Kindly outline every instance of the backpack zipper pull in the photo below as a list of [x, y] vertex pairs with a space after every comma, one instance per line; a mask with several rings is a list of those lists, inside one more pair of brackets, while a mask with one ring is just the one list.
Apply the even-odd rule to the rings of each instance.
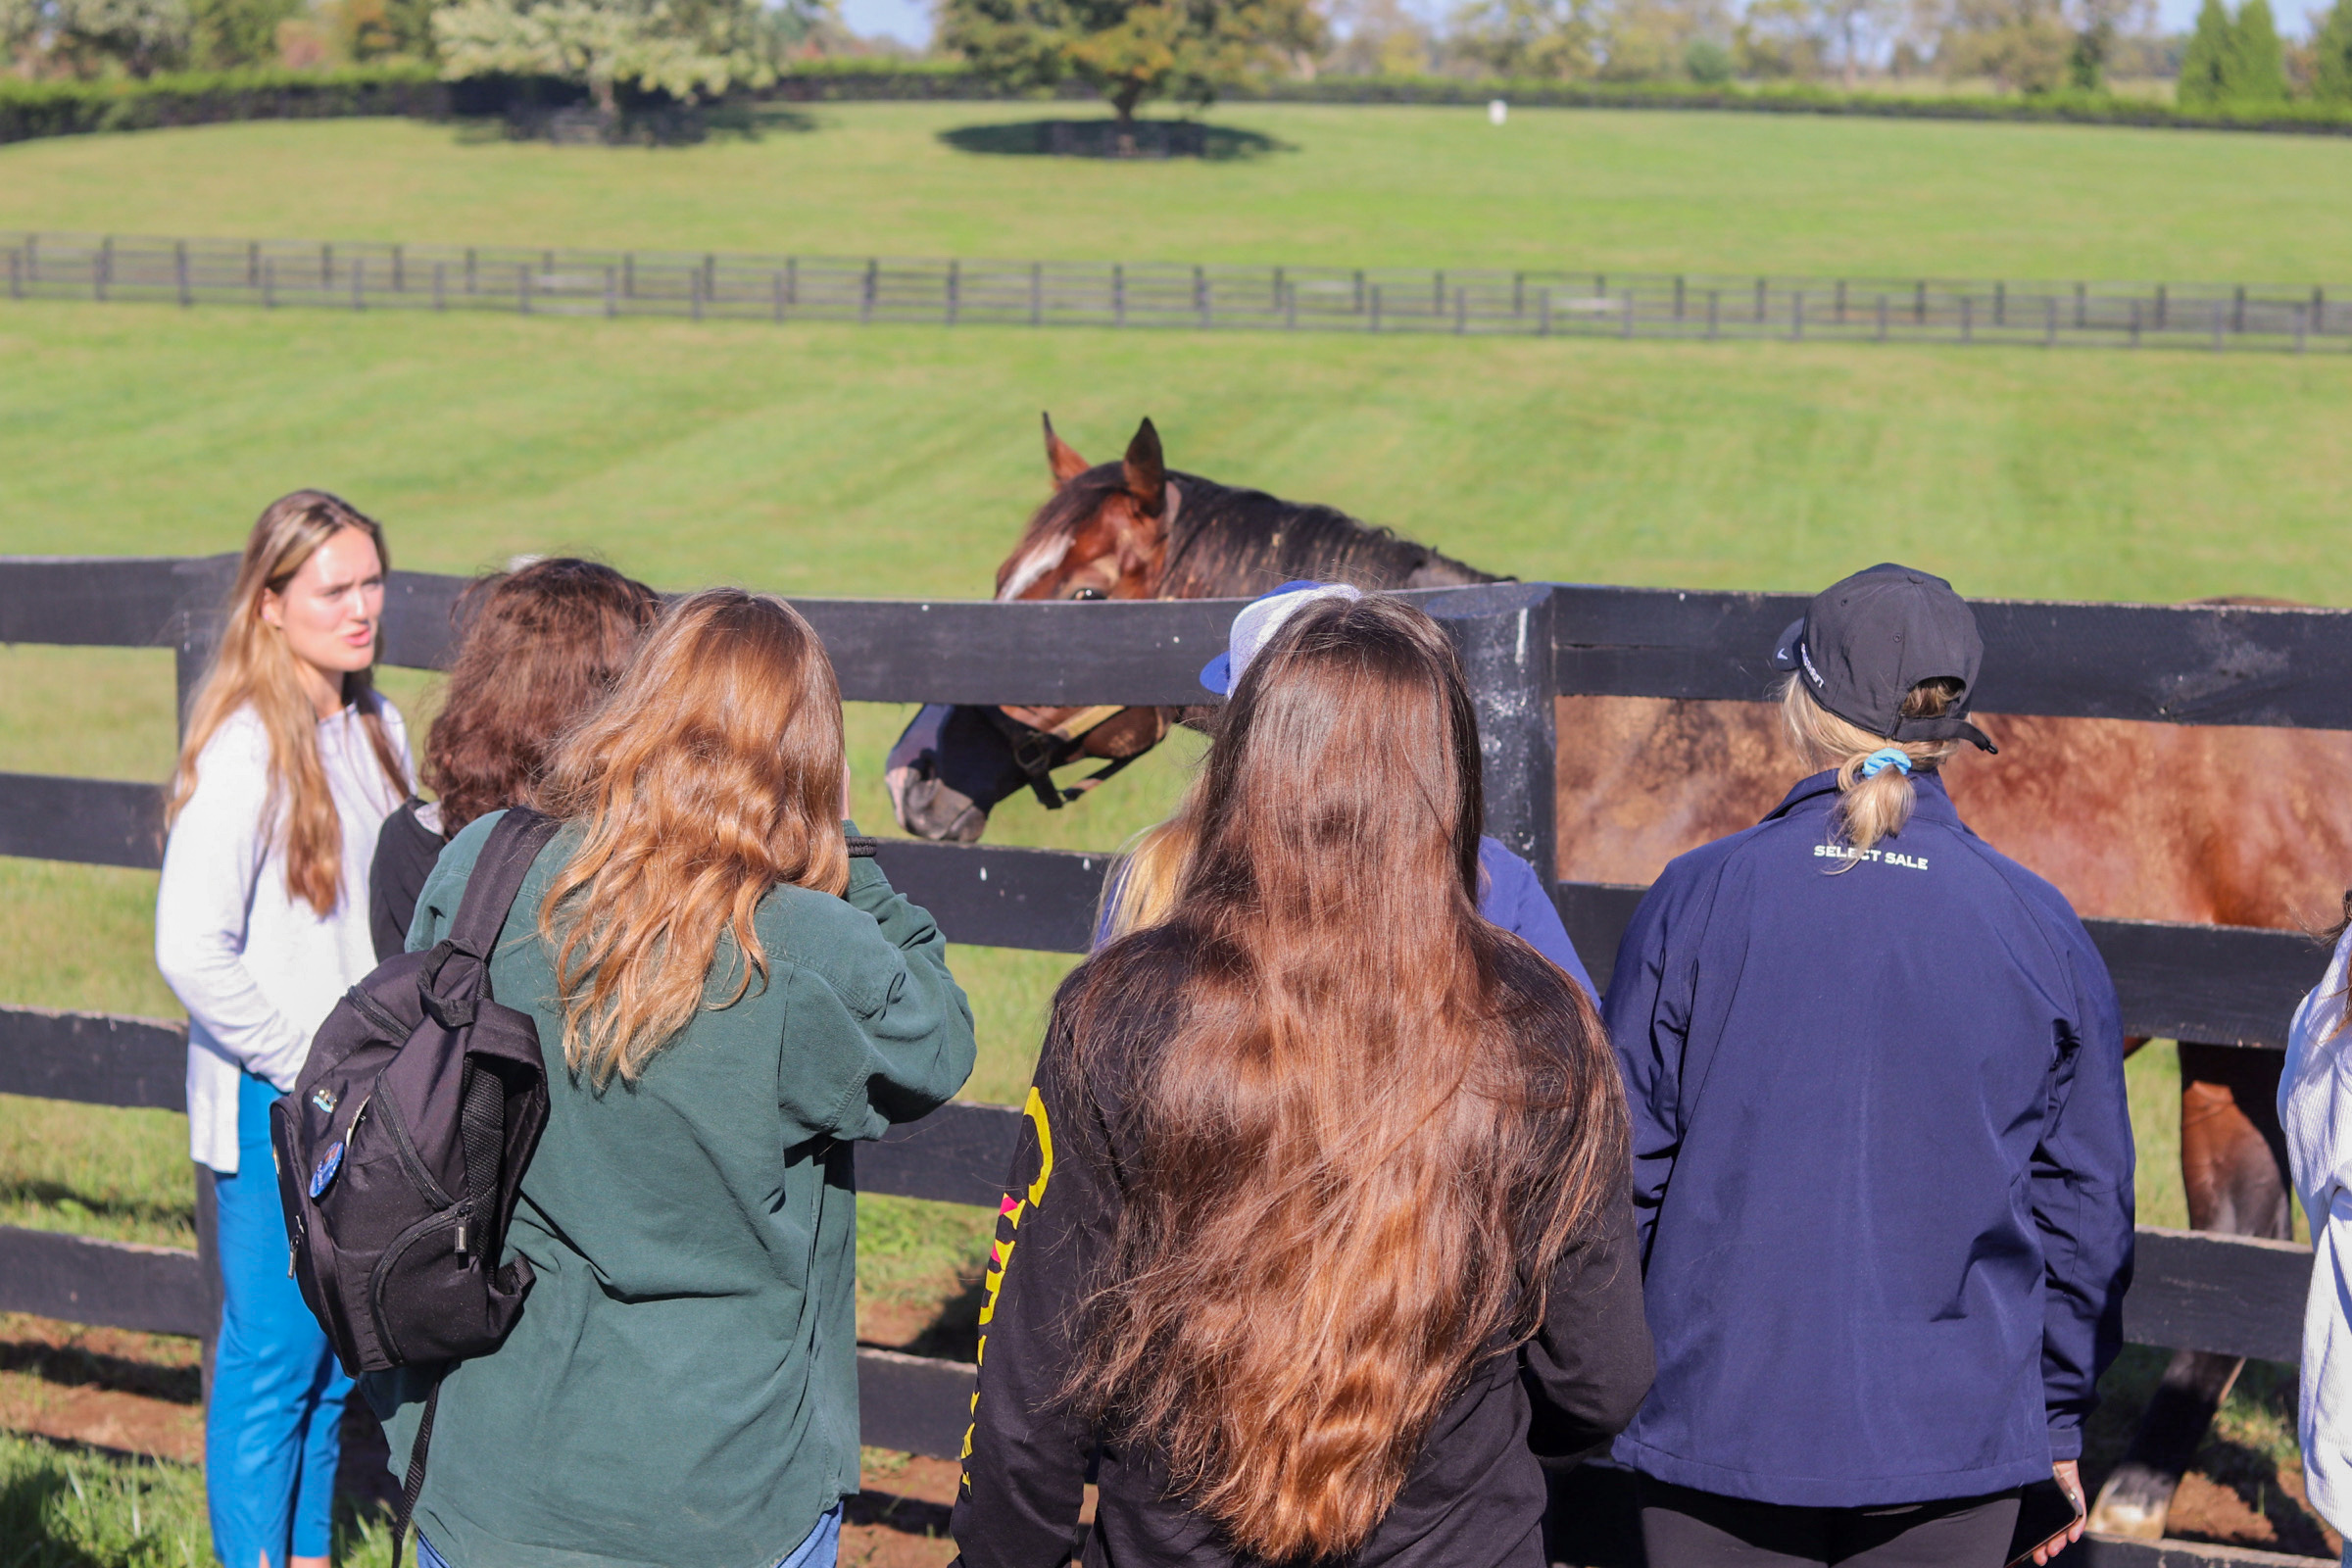
[[458, 1253], [463, 1254], [467, 1253], [466, 1239], [466, 1222], [462, 1218], [457, 1225], [455, 1236], [455, 1247]]

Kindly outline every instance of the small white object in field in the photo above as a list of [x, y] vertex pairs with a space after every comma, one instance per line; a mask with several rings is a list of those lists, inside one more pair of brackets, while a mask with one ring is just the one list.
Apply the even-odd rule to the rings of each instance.
[[1490, 101], [1488, 108], [1488, 117], [1492, 125], [1500, 126], [1506, 123], [1508, 111], [1506, 101], [1498, 98]]

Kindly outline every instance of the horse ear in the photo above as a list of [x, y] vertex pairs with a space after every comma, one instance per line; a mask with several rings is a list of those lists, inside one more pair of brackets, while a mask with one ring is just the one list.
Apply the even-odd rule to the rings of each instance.
[[1160, 442], [1152, 423], [1147, 416], [1141, 423], [1125, 455], [1123, 466], [1126, 488], [1148, 515], [1157, 516], [1162, 514], [1165, 501], [1166, 475]]
[[1059, 438], [1052, 425], [1050, 413], [1041, 415], [1049, 465], [1057, 488], [1084, 471], [1090, 466], [1081, 456]]

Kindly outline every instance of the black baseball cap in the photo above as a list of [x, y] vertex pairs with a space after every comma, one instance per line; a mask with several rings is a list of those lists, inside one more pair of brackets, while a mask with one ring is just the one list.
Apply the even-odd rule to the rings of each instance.
[[[1971, 609], [1943, 578], [1896, 564], [1881, 564], [1843, 579], [1813, 598], [1804, 615], [1784, 631], [1771, 658], [1775, 669], [1797, 672], [1806, 691], [1824, 710], [1873, 734], [1898, 742], [1966, 739], [1989, 754], [1998, 748], [1967, 718], [1983, 656], [1982, 640]], [[1963, 689], [1945, 712], [1932, 717], [1903, 717], [1900, 708], [1918, 683], [1940, 678], [1958, 681]]]

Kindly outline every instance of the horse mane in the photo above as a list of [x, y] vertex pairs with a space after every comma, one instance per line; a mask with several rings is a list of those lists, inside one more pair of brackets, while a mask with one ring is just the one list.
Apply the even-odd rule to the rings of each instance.
[[[1262, 491], [1225, 486], [1194, 474], [1170, 471], [1167, 478], [1182, 495], [1155, 598], [1254, 597], [1286, 581], [1307, 578], [1346, 582], [1367, 590], [1458, 585], [1501, 580], [1385, 528], [1367, 524], [1333, 507], [1281, 500]], [[1031, 559], [1048, 541], [1073, 537], [1106, 500], [1125, 491], [1124, 475], [1119, 465], [1102, 465], [1070, 478], [1041, 507], [999, 574], [1000, 592], [1014, 564]]]

